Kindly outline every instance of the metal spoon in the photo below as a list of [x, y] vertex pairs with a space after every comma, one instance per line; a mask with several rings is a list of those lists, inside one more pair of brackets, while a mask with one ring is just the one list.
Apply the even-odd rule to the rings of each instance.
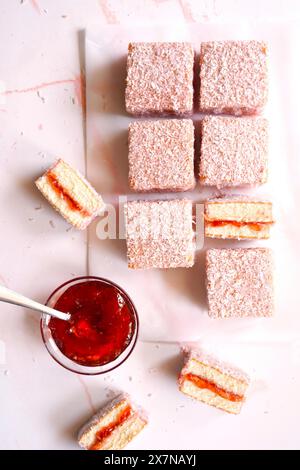
[[28, 308], [37, 311], [41, 313], [47, 314], [66, 321], [70, 319], [70, 314], [61, 312], [57, 310], [51, 308], [32, 300], [5, 287], [0, 285], [0, 301]]

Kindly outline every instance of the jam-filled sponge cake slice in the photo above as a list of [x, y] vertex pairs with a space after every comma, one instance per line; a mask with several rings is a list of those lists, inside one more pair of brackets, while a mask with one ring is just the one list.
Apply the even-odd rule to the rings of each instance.
[[256, 200], [243, 196], [233, 196], [235, 197], [218, 198], [207, 200], [205, 204], [205, 236], [212, 238], [235, 239], [268, 239], [270, 235], [270, 228], [274, 222], [272, 211], [272, 203], [268, 201], [262, 201]]
[[197, 349], [193, 349], [186, 352], [185, 364], [180, 374], [179, 381], [179, 387], [180, 391], [195, 399], [223, 410], [230, 413], [238, 414], [241, 410], [250, 381], [248, 375], [236, 368], [221, 362], [209, 355]]
[[109, 403], [91, 418], [80, 430], [78, 436], [78, 442], [80, 446], [87, 450], [121, 450], [138, 434], [139, 434], [146, 425], [148, 421], [143, 410], [137, 408], [132, 402], [130, 398], [127, 394], [121, 394]]
[[70, 224], [79, 229], [85, 229], [94, 218], [103, 210], [105, 206], [101, 197], [83, 176], [75, 169], [74, 169], [67, 163], [59, 158], [56, 163], [45, 172], [35, 183], [38, 188], [44, 196], [49, 202]]

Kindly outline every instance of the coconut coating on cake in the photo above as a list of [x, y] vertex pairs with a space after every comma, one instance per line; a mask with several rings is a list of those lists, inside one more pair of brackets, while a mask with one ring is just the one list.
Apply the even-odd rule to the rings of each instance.
[[193, 122], [188, 119], [165, 119], [167, 120], [145, 121], [137, 121], [130, 124], [129, 129], [129, 184], [132, 190], [137, 191], [184, 191], [192, 189], [195, 185], [194, 168], [194, 129]]
[[200, 170], [200, 182], [205, 185], [216, 186], [220, 188], [230, 186], [259, 185], [267, 182], [268, 167], [267, 163], [268, 151], [268, 123], [266, 119], [261, 117], [236, 118], [216, 116], [203, 118], [201, 129], [201, 147]]
[[267, 56], [267, 47], [266, 42], [251, 40], [249, 41], [227, 41], [205, 42], [201, 44], [200, 61], [200, 110], [205, 112], [222, 113], [228, 113], [237, 115], [246, 114], [254, 114], [261, 111], [267, 101], [268, 91]]
[[191, 44], [182, 42], [162, 42], [144, 43], [130, 43], [128, 47], [126, 87], [125, 96], [126, 109], [128, 113], [136, 115], [149, 114], [169, 114], [180, 115], [191, 114], [193, 107], [193, 73], [194, 51]]
[[273, 315], [274, 307], [273, 264], [273, 259], [271, 250], [267, 248], [240, 248], [236, 249], [209, 249], [206, 254], [207, 295], [208, 299], [208, 313], [210, 317], [217, 318], [244, 317], [269, 317]]
[[127, 247], [128, 266], [133, 269], [191, 267], [194, 263], [194, 250], [195, 252], [192, 213], [192, 202], [188, 200], [169, 200], [167, 201], [136, 201], [128, 202], [125, 206], [126, 235]]

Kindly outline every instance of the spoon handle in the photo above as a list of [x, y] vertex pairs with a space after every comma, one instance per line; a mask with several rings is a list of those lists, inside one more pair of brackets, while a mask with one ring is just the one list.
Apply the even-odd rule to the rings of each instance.
[[30, 299], [9, 289], [5, 287], [0, 285], [0, 301], [24, 307], [46, 314], [56, 317], [63, 320], [69, 320], [70, 316], [68, 313], [64, 313], [46, 306]]

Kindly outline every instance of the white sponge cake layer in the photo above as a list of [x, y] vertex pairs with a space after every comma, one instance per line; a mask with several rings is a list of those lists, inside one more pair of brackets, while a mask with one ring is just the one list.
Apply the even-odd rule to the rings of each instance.
[[78, 229], [82, 229], [86, 228], [93, 218], [99, 214], [104, 208], [104, 204], [101, 197], [81, 174], [60, 158], [54, 166], [49, 169], [45, 174], [36, 181], [36, 185], [43, 195], [50, 203], [67, 221]]
[[122, 450], [133, 440], [135, 436], [139, 434], [147, 424], [145, 420], [140, 416], [136, 413], [134, 413], [131, 418], [130, 418], [117, 429], [115, 429], [112, 433], [103, 443], [100, 450]]
[[244, 201], [238, 201], [234, 200], [232, 201], [224, 199], [220, 199], [218, 200], [208, 200], [205, 205], [205, 213], [208, 220], [219, 220], [243, 222], [258, 222], [271, 223], [273, 222], [272, 207], [272, 202]]

